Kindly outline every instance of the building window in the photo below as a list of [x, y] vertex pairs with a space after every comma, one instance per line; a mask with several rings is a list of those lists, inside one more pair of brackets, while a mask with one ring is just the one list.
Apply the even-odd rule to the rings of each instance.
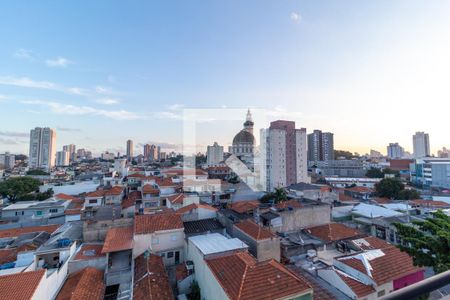
[[167, 252], [167, 258], [173, 258], [174, 254], [173, 252]]
[[89, 203], [92, 204], [96, 204], [97, 202], [97, 200], [95, 199], [93, 200], [89, 200]]
[[380, 297], [385, 295], [385, 290], [382, 290], [377, 293], [377, 297]]
[[159, 238], [154, 237], [152, 240], [152, 244], [159, 244]]
[[49, 209], [49, 212], [52, 213], [57, 213], [58, 211], [58, 209]]
[[39, 216], [43, 215], [42, 214], [42, 211], [36, 211], [36, 215]]

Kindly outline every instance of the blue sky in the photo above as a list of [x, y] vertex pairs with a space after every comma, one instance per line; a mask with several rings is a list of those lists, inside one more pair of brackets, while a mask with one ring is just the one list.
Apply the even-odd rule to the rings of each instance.
[[[152, 142], [178, 144], [182, 142], [182, 108], [208, 109], [213, 108], [242, 108], [244, 119], [246, 107], [268, 110], [268, 119], [289, 119], [311, 131], [316, 128], [334, 132], [336, 148], [365, 152], [371, 149], [384, 150], [388, 142], [398, 142], [408, 149], [412, 147], [412, 134], [418, 130], [429, 132], [433, 150], [450, 145], [447, 122], [450, 94], [448, 81], [450, 70], [450, 2], [442, 1], [257, 1], [79, 1], [75, 2], [37, 1], [22, 3], [16, 1], [0, 2], [0, 151], [27, 153], [29, 129], [36, 126], [48, 126], [57, 129], [57, 148], [70, 142], [98, 153], [104, 150], [124, 151], [126, 139], [132, 138], [139, 151], [141, 143]], [[217, 123], [210, 121], [199, 127], [199, 145], [206, 145], [216, 141], [227, 146], [242, 122]]]

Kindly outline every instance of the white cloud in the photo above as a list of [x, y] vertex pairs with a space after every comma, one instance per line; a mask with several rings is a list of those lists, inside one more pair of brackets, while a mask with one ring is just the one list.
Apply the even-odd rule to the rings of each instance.
[[115, 111], [99, 109], [88, 106], [80, 106], [49, 101], [33, 100], [29, 100], [27, 101], [22, 101], [23, 104], [38, 105], [44, 106], [48, 108], [52, 113], [64, 115], [84, 115], [101, 116], [117, 120], [132, 120], [144, 118], [144, 116], [136, 113], [124, 110], [117, 110]]
[[35, 56], [33, 52], [32, 51], [21, 48], [14, 52], [14, 57], [20, 59], [32, 61], [35, 60]]
[[184, 108], [184, 105], [182, 104], [174, 104], [170, 105], [167, 105], [167, 107], [168, 109], [173, 111], [176, 110], [180, 110]]
[[73, 64], [73, 62], [63, 57], [58, 57], [55, 59], [49, 59], [44, 62], [50, 67], [66, 67], [71, 64]]
[[110, 88], [102, 86], [96, 86], [95, 88], [95, 92], [99, 94], [105, 95], [108, 94], [112, 94], [114, 93]]
[[101, 98], [103, 99], [99, 99], [95, 100], [95, 102], [106, 105], [112, 105], [120, 103], [121, 102], [117, 99], [109, 98]]
[[23, 87], [34, 88], [42, 89], [57, 90], [58, 86], [54, 83], [46, 81], [36, 81], [26, 77], [21, 77], [19, 78], [11, 76], [0, 76], [0, 84], [5, 85], [10, 85]]
[[293, 11], [292, 13], [291, 11], [290, 18], [291, 20], [297, 23], [299, 23], [301, 21], [302, 17], [300, 14], [300, 13]]

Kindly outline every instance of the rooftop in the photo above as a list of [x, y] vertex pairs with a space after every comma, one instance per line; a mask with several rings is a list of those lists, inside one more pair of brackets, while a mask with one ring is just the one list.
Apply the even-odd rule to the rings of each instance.
[[17, 203], [13, 204], [10, 205], [2, 209], [3, 211], [12, 210], [21, 210], [28, 209], [43, 208], [59, 206], [62, 206], [66, 204], [66, 200], [47, 199], [49, 200], [39, 201], [21, 201]]
[[351, 228], [343, 224], [339, 223], [330, 223], [326, 224], [307, 228], [306, 227], [305, 232], [306, 232], [315, 237], [316, 237], [325, 242], [333, 242], [345, 239], [357, 237], [363, 235], [359, 230]]
[[203, 220], [199, 220], [184, 222], [184, 230], [185, 234], [195, 234], [222, 230], [225, 228], [215, 219], [201, 219]]
[[257, 224], [253, 221], [249, 219], [236, 223], [235, 224], [236, 227], [245, 233], [249, 236], [256, 240], [262, 240], [274, 238], [277, 237], [271, 231]]
[[23, 234], [34, 232], [39, 232], [44, 231], [50, 234], [51, 234], [57, 230], [60, 226], [61, 225], [45, 225], [43, 226], [33, 226], [29, 227], [15, 228], [0, 230], [0, 238], [15, 237], [17, 237]]
[[102, 257], [105, 257], [106, 255], [102, 253], [103, 244], [98, 243], [100, 244], [83, 244], [80, 248], [76, 255], [75, 254], [74, 260], [87, 260], [94, 259]]
[[55, 300], [79, 300], [86, 299], [99, 300], [103, 299], [104, 295], [105, 286], [103, 282], [103, 271], [91, 267], [87, 267], [83, 269], [68, 276], [64, 284], [58, 294]]
[[189, 237], [188, 240], [191, 242], [205, 255], [230, 251], [237, 250], [243, 250], [248, 248], [248, 246], [238, 238], [228, 238], [218, 233], [212, 233], [208, 234]]
[[117, 252], [119, 251], [128, 250], [133, 248], [133, 226], [128, 226], [126, 227], [114, 227], [109, 229], [107, 233], [103, 247], [101, 253]]
[[167, 300], [172, 300], [174, 297], [164, 266], [162, 257], [153, 254], [149, 254], [147, 259], [146, 254], [142, 254], [135, 259], [133, 299], [138, 300], [150, 299]]
[[200, 209], [205, 209], [213, 211], [217, 211], [217, 209], [216, 208], [206, 204], [202, 204], [192, 203], [177, 210], [176, 213], [179, 214], [183, 214], [192, 211], [192, 210], [202, 208]]
[[269, 260], [262, 262], [258, 262], [250, 255], [246, 252], [240, 252], [229, 255], [220, 256], [215, 258], [206, 259], [207, 264], [229, 298], [234, 300], [253, 299], [280, 299], [298, 296], [303, 294], [312, 292], [311, 286], [306, 282], [287, 269], [282, 265], [274, 260]]
[[250, 201], [242, 201], [233, 203], [230, 205], [230, 209], [238, 213], [246, 213], [255, 209], [259, 207], [260, 202], [257, 200], [252, 200]]
[[148, 234], [152, 233], [156, 231], [171, 230], [180, 229], [184, 228], [182, 220], [180, 214], [170, 213], [162, 213], [164, 214], [142, 215], [137, 215], [135, 218], [135, 222], [134, 226], [135, 230], [135, 234]]
[[40, 283], [45, 273], [45, 270], [41, 270], [37, 271], [34, 271], [19, 273], [8, 275], [0, 276], [0, 294], [3, 299], [16, 300], [31, 299]]
[[402, 213], [389, 209], [380, 206], [367, 204], [363, 203], [361, 203], [353, 207], [352, 212], [354, 214], [356, 214], [361, 216], [370, 218], [385, 217], [397, 216], [402, 215]]
[[306, 183], [302, 182], [298, 183], [292, 184], [291, 185], [287, 187], [287, 189], [292, 190], [302, 191], [309, 190], [320, 190], [321, 188], [320, 186]]

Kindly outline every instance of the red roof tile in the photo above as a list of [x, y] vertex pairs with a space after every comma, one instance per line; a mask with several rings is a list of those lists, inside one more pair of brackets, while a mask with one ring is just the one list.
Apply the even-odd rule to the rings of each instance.
[[353, 186], [355, 187], [347, 188], [346, 189], [346, 190], [359, 193], [372, 193], [373, 191], [373, 190], [367, 187], [361, 186]]
[[123, 193], [124, 188], [121, 186], [116, 186], [112, 187], [112, 188], [105, 191], [105, 195], [108, 195], [117, 196]]
[[164, 214], [142, 215], [137, 215], [135, 218], [135, 234], [149, 234], [158, 231], [169, 230], [180, 229], [184, 228], [182, 220], [180, 215], [173, 213], [162, 213]]
[[[407, 253], [402, 251], [394, 246], [393, 246], [379, 250], [385, 254], [368, 261], [372, 269], [371, 272], [371, 276], [378, 285], [380, 285], [417, 272], [423, 269], [414, 266], [412, 258]], [[357, 258], [353, 258], [358, 254], [336, 258], [341, 262], [364, 274], [369, 275], [362, 261]]]
[[33, 226], [29, 227], [17, 228], [8, 229], [0, 230], [0, 238], [13, 237], [17, 237], [21, 235], [26, 233], [37, 232], [45, 231], [51, 234], [55, 231], [61, 226], [59, 225], [45, 225], [43, 226]]
[[353, 240], [351, 242], [356, 246], [362, 250], [381, 249], [389, 248], [390, 247], [394, 247], [393, 245], [383, 240], [376, 237], [370, 236], [362, 238]]
[[37, 270], [39, 271], [34, 271], [18, 273], [9, 275], [0, 276], [0, 294], [2, 299], [15, 300], [19, 300], [32, 299], [33, 296], [43, 277], [45, 273], [45, 270]]
[[344, 273], [339, 271], [335, 271], [336, 273], [357, 296], [358, 297], [363, 297], [371, 294], [375, 292], [375, 290], [371, 285], [367, 285], [360, 282], [350, 277]]
[[230, 209], [236, 212], [241, 213], [246, 213], [253, 210], [259, 206], [260, 202], [257, 200], [254, 200], [250, 201], [244, 201], [236, 202], [231, 204]]
[[183, 200], [187, 197], [182, 193], [178, 193], [180, 194], [176, 194], [168, 197], [166, 198], [173, 204], [183, 204]]
[[54, 196], [54, 197], [58, 199], [67, 200], [81, 200], [81, 199], [67, 194], [61, 193], [59, 193]]
[[325, 242], [332, 242], [355, 237], [363, 235], [362, 233], [356, 229], [348, 227], [343, 224], [339, 223], [330, 223], [326, 224], [307, 228], [306, 227], [305, 231], [313, 236], [318, 238]]
[[105, 191], [103, 190], [98, 190], [91, 192], [87, 193], [85, 197], [88, 198], [99, 198], [104, 196], [105, 195]]
[[102, 250], [102, 253], [116, 252], [119, 251], [132, 249], [133, 245], [133, 228], [131, 225], [126, 227], [113, 227], [108, 230]]
[[101, 300], [104, 296], [105, 286], [103, 282], [103, 271], [91, 267], [87, 267], [75, 273], [70, 274], [62, 287], [55, 300], [83, 300], [87, 299], [91, 300]]
[[122, 208], [124, 209], [133, 206], [135, 206], [136, 202], [136, 200], [141, 199], [142, 199], [141, 192], [139, 191], [132, 191], [122, 202]]
[[149, 184], [147, 184], [143, 186], [142, 191], [143, 194], [146, 194], [159, 195], [159, 191], [160, 192], [158, 188], [156, 188]]
[[214, 258], [206, 259], [206, 263], [229, 298], [233, 300], [256, 299], [260, 300], [286, 298], [310, 292], [313, 292], [309, 284], [288, 270], [282, 265], [274, 260], [270, 260], [262, 262], [258, 262], [246, 252], [233, 253], [235, 254], [221, 256]]
[[14, 262], [17, 258], [17, 249], [13, 248], [14, 249], [0, 249], [0, 265], [3, 264], [11, 262]]
[[415, 206], [423, 207], [438, 208], [446, 208], [450, 207], [450, 203], [448, 203], [441, 201], [425, 200], [421, 199], [418, 199], [414, 200], [410, 200], [409, 203], [410, 205]]
[[99, 258], [101, 257], [105, 257], [107, 255], [102, 253], [103, 244], [83, 244], [77, 254], [75, 255], [74, 260], [87, 260]]
[[276, 237], [270, 230], [264, 228], [252, 221], [248, 219], [246, 220], [245, 220], [235, 224], [236, 227], [251, 237], [256, 240], [261, 240], [268, 239]]
[[209, 210], [213, 211], [217, 211], [217, 209], [209, 205], [204, 204], [200, 204], [192, 203], [192, 204], [185, 206], [181, 208], [176, 211], [177, 214], [183, 214], [191, 211], [195, 209], [199, 209], [200, 208]]
[[174, 296], [164, 266], [162, 257], [152, 254], [151, 253], [148, 259], [142, 254], [135, 259], [134, 281], [133, 294], [133, 299], [138, 300], [150, 299], [167, 300], [173, 300]]

